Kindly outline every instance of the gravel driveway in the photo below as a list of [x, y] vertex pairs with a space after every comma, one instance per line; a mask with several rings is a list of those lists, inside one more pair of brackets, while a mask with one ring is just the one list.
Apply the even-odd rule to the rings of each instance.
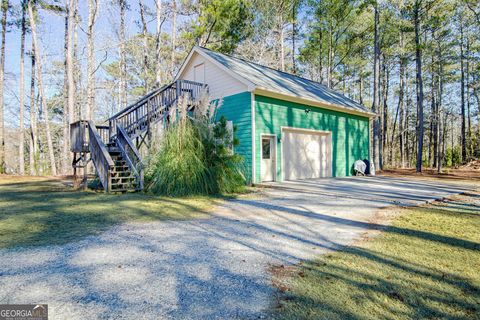
[[0, 303], [49, 303], [50, 319], [95, 319], [99, 318], [130, 319], [207, 319], [258, 318], [264, 316], [274, 293], [267, 271], [269, 264], [290, 264], [351, 243], [376, 225], [369, 223], [378, 208], [396, 204], [413, 205], [465, 191], [473, 187], [398, 178], [375, 177], [334, 179], [279, 183], [273, 188], [264, 188], [263, 196], [229, 201], [216, 208], [211, 218], [190, 221], [124, 224], [113, 228], [101, 235], [65, 245], [28, 249], [16, 249], [0, 250]]

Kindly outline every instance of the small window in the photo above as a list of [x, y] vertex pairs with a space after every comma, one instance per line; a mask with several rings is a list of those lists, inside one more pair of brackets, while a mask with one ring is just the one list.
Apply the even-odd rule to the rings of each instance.
[[267, 159], [265, 160], [271, 159], [271, 149], [270, 145], [271, 143], [271, 139], [269, 138], [265, 138], [263, 139], [262, 140], [262, 159]]

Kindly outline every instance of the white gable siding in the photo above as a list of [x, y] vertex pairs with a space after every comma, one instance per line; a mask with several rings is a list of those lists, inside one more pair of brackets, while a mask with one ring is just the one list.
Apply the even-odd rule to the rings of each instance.
[[[195, 76], [195, 69], [199, 70], [204, 69], [205, 84], [208, 84], [210, 95], [212, 99], [217, 99], [243, 92], [248, 91], [247, 86], [236, 79], [220, 68], [215, 65], [211, 62], [198, 54], [194, 52], [189, 62], [183, 71], [179, 76], [179, 79], [184, 79], [194, 81], [198, 81], [199, 75]], [[204, 67], [198, 67], [203, 63]]]

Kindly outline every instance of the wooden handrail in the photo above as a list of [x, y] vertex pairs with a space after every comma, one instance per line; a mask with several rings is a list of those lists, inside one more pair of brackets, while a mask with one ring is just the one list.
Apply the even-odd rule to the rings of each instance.
[[108, 151], [99, 134], [93, 121], [89, 120], [88, 122], [89, 138], [89, 142], [90, 156], [98, 174], [100, 180], [106, 192], [109, 192], [111, 188], [111, 172], [114, 166], [114, 163]]
[[173, 85], [173, 83], [171, 83], [160, 88], [152, 91], [146, 95], [144, 96], [139, 100], [123, 109], [106, 120], [108, 121], [113, 120], [133, 109], [137, 106], [142, 104], [147, 100], [156, 94], [165, 90], [169, 87]]
[[162, 88], [151, 92], [141, 99], [108, 119], [110, 131], [109, 133], [110, 141], [114, 141], [116, 133], [116, 125], [118, 124], [122, 126], [131, 139], [136, 137], [149, 128], [151, 123], [155, 123], [163, 120], [167, 115], [168, 109], [177, 101], [178, 97], [185, 95], [193, 101], [199, 97], [202, 90], [208, 90], [208, 85], [193, 81], [180, 79]]

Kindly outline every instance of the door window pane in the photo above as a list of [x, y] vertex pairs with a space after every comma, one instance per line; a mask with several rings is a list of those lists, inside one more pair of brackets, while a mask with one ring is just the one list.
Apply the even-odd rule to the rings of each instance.
[[262, 140], [262, 159], [269, 159], [271, 158], [270, 151], [270, 145], [271, 139], [269, 138], [265, 138], [263, 139]]

